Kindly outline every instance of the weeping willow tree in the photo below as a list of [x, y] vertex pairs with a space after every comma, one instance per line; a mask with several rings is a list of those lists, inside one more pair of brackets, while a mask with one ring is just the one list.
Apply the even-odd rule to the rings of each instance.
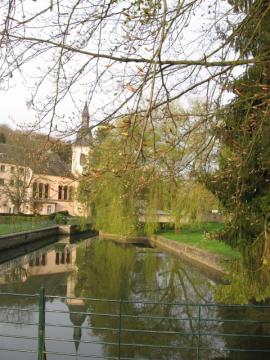
[[[163, 113], [157, 113], [153, 120], [154, 126], [148, 125], [141, 136], [144, 125], [144, 118], [138, 115], [124, 118], [113, 125], [105, 125], [98, 129], [89, 158], [89, 163], [85, 170], [84, 176], [80, 183], [79, 192], [80, 200], [91, 208], [93, 220], [98, 229], [118, 234], [124, 234], [153, 233], [159, 226], [159, 219], [160, 213], [168, 215], [169, 221], [174, 223], [178, 229], [183, 222], [192, 221], [198, 221], [211, 209], [217, 206], [216, 199], [205, 187], [194, 180], [191, 175], [196, 163], [202, 163], [202, 151], [198, 156], [194, 156], [194, 142], [196, 142], [196, 148], [205, 146], [206, 138], [210, 138], [206, 126], [199, 128], [197, 122], [204, 123], [205, 119], [192, 119], [182, 111], [180, 117], [177, 112], [171, 119]], [[141, 145], [140, 157], [136, 156]]]

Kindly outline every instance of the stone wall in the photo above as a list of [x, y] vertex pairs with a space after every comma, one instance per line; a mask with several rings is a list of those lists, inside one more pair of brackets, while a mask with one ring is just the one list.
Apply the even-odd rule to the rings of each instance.
[[126, 236], [108, 233], [100, 231], [99, 234], [99, 238], [103, 240], [114, 240], [118, 242], [127, 243], [131, 243], [138, 244], [142, 243], [143, 244], [148, 244], [148, 237], [144, 236]]
[[0, 236], [0, 251], [9, 249], [14, 248], [19, 246], [37, 241], [41, 239], [52, 237], [58, 235], [58, 226], [53, 226], [47, 228], [23, 232]]
[[156, 247], [187, 259], [190, 261], [198, 263], [203, 266], [212, 270], [221, 275], [227, 275], [221, 263], [227, 260], [221, 256], [186, 244], [167, 239], [161, 236], [150, 236], [149, 241], [151, 246]]

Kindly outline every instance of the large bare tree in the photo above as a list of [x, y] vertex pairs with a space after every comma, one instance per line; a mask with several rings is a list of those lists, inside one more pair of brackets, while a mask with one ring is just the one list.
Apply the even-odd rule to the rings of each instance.
[[[28, 85], [32, 87], [32, 96], [29, 100], [29, 105], [39, 110], [40, 117], [37, 126], [45, 126], [51, 131], [62, 129], [58, 116], [60, 103], [66, 99], [80, 107], [83, 94], [95, 110], [95, 123], [106, 122], [127, 113], [143, 113], [142, 137], [148, 123], [152, 122], [152, 111], [165, 105], [170, 112], [169, 104], [177, 100], [203, 95], [207, 98], [206, 107], [210, 110], [212, 101], [220, 101], [220, 95], [226, 87], [226, 82], [245, 65], [266, 61], [265, 58], [244, 57], [240, 52], [231, 51], [230, 43], [242, 30], [242, 26], [237, 26], [243, 17], [244, 12], [234, 12], [234, 8], [226, 2], [214, 0], [135, 0], [131, 1], [117, 0], [49, 0], [39, 1], [17, 0], [2, 0], [0, 7], [0, 43], [1, 59], [0, 72], [1, 88], [7, 88], [19, 74], [28, 79]], [[140, 152], [143, 145], [142, 140], [137, 152]], [[74, 126], [67, 130], [75, 130]]]

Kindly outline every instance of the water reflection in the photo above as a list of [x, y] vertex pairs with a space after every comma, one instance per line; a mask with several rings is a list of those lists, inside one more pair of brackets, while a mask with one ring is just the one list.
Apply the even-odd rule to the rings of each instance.
[[[45, 343], [48, 351], [86, 354], [108, 357], [118, 356], [119, 324], [119, 311], [123, 315], [121, 319], [121, 342], [130, 345], [121, 347], [122, 357], [146, 359], [196, 359], [198, 341], [205, 350], [200, 354], [202, 359], [255, 359], [257, 354], [241, 355], [221, 350], [225, 348], [267, 347], [268, 338], [263, 338], [259, 343], [257, 338], [252, 342], [249, 338], [227, 337], [219, 335], [228, 332], [242, 332], [241, 320], [247, 317], [251, 320], [263, 318], [269, 320], [269, 309], [253, 310], [244, 308], [232, 310], [225, 307], [203, 306], [213, 302], [215, 283], [198, 270], [169, 255], [150, 249], [119, 245], [112, 242], [93, 240], [88, 240], [75, 244], [60, 242], [6, 262], [0, 265], [0, 292], [37, 293], [41, 286], [46, 287], [46, 293], [60, 298], [50, 297], [46, 303], [47, 315], [47, 336], [51, 339]], [[0, 335], [22, 334], [29, 336], [36, 336], [36, 326], [31, 324], [37, 323], [37, 298], [29, 298], [23, 299], [19, 297], [0, 296], [0, 307], [9, 307], [9, 311], [0, 309]], [[37, 341], [25, 341], [9, 338], [10, 347], [37, 350]], [[269, 324], [251, 325], [247, 332], [259, 334], [270, 335]], [[7, 360], [14, 359], [14, 353], [0, 351], [0, 358]], [[36, 355], [20, 354], [20, 360], [36, 359]], [[122, 299], [121, 305], [116, 302], [97, 301], [92, 299]], [[66, 356], [58, 356], [48, 355], [49, 360], [66, 359]], [[0, 348], [5, 347], [7, 338], [0, 336]], [[59, 338], [70, 339], [68, 343], [54, 341]], [[5, 324], [14, 321], [24, 324], [19, 325]], [[237, 319], [235, 324], [226, 320]], [[195, 303], [202, 303], [201, 307], [194, 306]], [[99, 313], [115, 315], [100, 316]], [[174, 303], [187, 303], [180, 306]], [[58, 327], [49, 325], [58, 323]], [[79, 297], [93, 300], [83, 300]], [[110, 343], [104, 346], [103, 342]], [[158, 348], [161, 344], [164, 348]]]
[[[207, 303], [212, 302], [211, 282], [200, 273], [173, 257], [150, 249], [138, 249], [134, 253], [134, 248], [118, 246], [112, 243], [93, 243], [82, 251], [78, 250], [77, 256], [81, 265], [78, 270], [78, 281], [75, 291], [76, 295], [93, 298], [118, 299], [126, 300], [131, 299], [143, 300], [150, 303], [146, 304], [134, 302], [126, 302], [121, 306], [124, 316], [122, 325], [124, 329], [140, 329], [140, 332], [123, 332], [121, 341], [130, 345], [122, 348], [124, 355], [131, 358], [156, 359], [177, 359], [181, 358], [190, 359], [196, 358], [196, 351], [187, 349], [192, 348], [196, 349], [198, 338], [195, 334], [198, 326], [198, 308], [192, 305], [178, 306], [174, 302], [199, 303]], [[105, 312], [115, 314], [119, 312], [118, 304], [87, 301], [86, 306], [92, 312], [96, 313]], [[96, 328], [117, 328], [119, 319], [111, 318], [106, 318], [94, 315], [89, 323]], [[117, 342], [117, 334], [112, 332], [94, 330], [94, 334], [100, 337], [107, 342], [113, 343]], [[106, 356], [116, 356], [118, 350], [116, 345], [106, 347]], [[224, 347], [223, 339], [210, 339], [217, 348]], [[160, 349], [143, 347], [144, 344], [162, 345], [167, 348], [162, 351]], [[208, 312], [213, 310], [205, 307], [201, 309], [203, 317], [209, 317]], [[211, 324], [204, 323], [203, 331], [210, 331]], [[171, 345], [178, 346], [181, 350], [170, 349]], [[206, 345], [210, 345], [209, 339], [205, 339]], [[159, 306], [158, 301], [167, 303]], [[149, 314], [156, 318], [150, 320]], [[189, 334], [184, 336], [175, 333]], [[135, 344], [142, 344], [136, 347]], [[220, 326], [216, 325], [216, 330]]]

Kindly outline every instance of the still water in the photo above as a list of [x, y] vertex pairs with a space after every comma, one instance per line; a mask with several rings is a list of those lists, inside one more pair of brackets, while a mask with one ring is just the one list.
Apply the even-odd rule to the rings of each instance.
[[[173, 256], [160, 252], [155, 249], [121, 245], [112, 242], [95, 239], [88, 239], [72, 244], [67, 240], [63, 240], [5, 261], [5, 254], [1, 254], [0, 277], [0, 293], [8, 292], [24, 294], [37, 294], [41, 286], [45, 287], [48, 297], [46, 303], [46, 351], [70, 354], [74, 356], [48, 354], [46, 360], [82, 359], [81, 355], [87, 355], [88, 359], [118, 358], [119, 352], [119, 331], [109, 330], [119, 328], [119, 305], [123, 316], [121, 323], [121, 342], [127, 344], [121, 347], [121, 358], [152, 360], [190, 360], [197, 359], [198, 332], [202, 349], [199, 355], [201, 359], [270, 359], [270, 353], [259, 354], [250, 352], [246, 354], [223, 349], [269, 349], [270, 337], [270, 323], [269, 308], [229, 308], [225, 306], [203, 306], [210, 303], [215, 304], [215, 287], [223, 285], [216, 282], [211, 276]], [[37, 348], [38, 299], [34, 297], [17, 297], [6, 295], [0, 297], [0, 348], [23, 349], [35, 352]], [[0, 350], [0, 360], [33, 360], [38, 358], [36, 354]], [[246, 334], [259, 335], [264, 337], [228, 336], [223, 334], [243, 332], [243, 325]], [[93, 299], [123, 299], [122, 304], [111, 301], [99, 301]], [[242, 319], [249, 319], [249, 323], [241, 324]], [[115, 314], [115, 316], [101, 316], [101, 314]], [[226, 323], [226, 319], [240, 320]], [[200, 308], [193, 305], [197, 303], [203, 304]], [[180, 306], [175, 303], [185, 303], [189, 305]], [[198, 316], [204, 320], [198, 323]], [[28, 339], [20, 339], [22, 335]], [[12, 255], [6, 254], [6, 259]]]

